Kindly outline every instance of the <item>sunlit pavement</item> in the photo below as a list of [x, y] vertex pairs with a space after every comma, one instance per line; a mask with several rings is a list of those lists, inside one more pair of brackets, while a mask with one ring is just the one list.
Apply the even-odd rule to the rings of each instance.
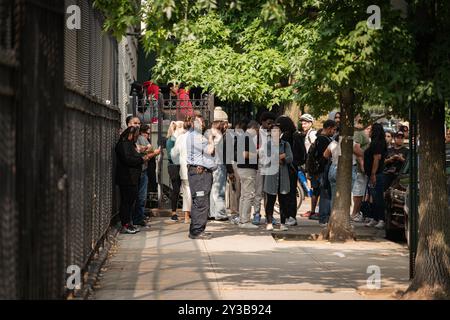
[[344, 244], [319, 241], [295, 240], [302, 237], [278, 236], [276, 241], [273, 235], [288, 234], [303, 235], [316, 232], [318, 222], [300, 218], [299, 225], [286, 232], [266, 231], [265, 224], [254, 230], [243, 230], [228, 222], [208, 222], [207, 229], [214, 237], [210, 240], [192, 240], [188, 238], [188, 223], [169, 223], [167, 217], [154, 217], [151, 222], [151, 227], [135, 235], [119, 235], [116, 251], [106, 264], [92, 299], [139, 299], [162, 300], [221, 299], [260, 300], [273, 299], [394, 299], [394, 291], [406, 289], [408, 282], [408, 251], [405, 245], [384, 240], [378, 231], [356, 225], [356, 232], [369, 234], [363, 240]]

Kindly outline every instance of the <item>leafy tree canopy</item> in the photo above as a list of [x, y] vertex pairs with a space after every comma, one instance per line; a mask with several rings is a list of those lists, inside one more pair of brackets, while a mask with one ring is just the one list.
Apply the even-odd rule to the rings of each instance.
[[[123, 35], [129, 26], [144, 22], [146, 26], [142, 41], [147, 52], [155, 51], [159, 55], [153, 73], [159, 81], [181, 81], [210, 90], [223, 100], [236, 101], [251, 101], [261, 105], [270, 106], [294, 100], [309, 106], [317, 115], [339, 106], [339, 92], [346, 88], [354, 88], [357, 98], [357, 111], [378, 108], [399, 115], [405, 115], [409, 103], [421, 105], [434, 101], [447, 102], [450, 96], [449, 22], [449, 3], [439, 1], [434, 8], [436, 17], [435, 25], [429, 27], [415, 17], [426, 4], [425, 0], [411, 1], [408, 18], [401, 17], [400, 12], [393, 10], [389, 0], [377, 1], [381, 9], [381, 30], [373, 30], [367, 27], [367, 9], [374, 1], [364, 0], [316, 0], [294, 1], [268, 0], [264, 1], [174, 0], [153, 0], [143, 1], [141, 7], [128, 0], [95, 0], [95, 5], [105, 13], [106, 18], [105, 28], [118, 36]], [[427, 26], [435, 32], [426, 49], [417, 47], [416, 39], [429, 36]], [[419, 54], [426, 55], [428, 63], [424, 64], [416, 63]]]

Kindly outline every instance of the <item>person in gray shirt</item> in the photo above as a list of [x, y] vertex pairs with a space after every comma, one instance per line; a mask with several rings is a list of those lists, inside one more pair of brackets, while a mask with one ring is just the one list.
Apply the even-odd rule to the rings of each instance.
[[200, 116], [196, 116], [194, 120], [193, 127], [189, 132], [187, 136], [187, 153], [188, 179], [191, 192], [192, 201], [191, 216], [191, 221], [189, 233], [190, 239], [211, 239], [211, 234], [205, 232], [208, 216], [210, 209], [210, 195], [212, 183], [212, 173], [216, 168], [216, 164], [214, 159], [215, 149], [213, 137], [206, 139], [202, 132], [204, 125], [204, 119]]
[[[139, 182], [138, 197], [135, 205], [135, 209], [133, 215], [133, 224], [140, 226], [147, 226], [144, 213], [147, 196], [148, 177], [147, 172], [148, 162], [143, 162], [142, 169]], [[149, 125], [142, 125], [140, 128], [140, 134], [138, 138], [136, 143], [138, 151], [143, 155], [149, 154], [149, 159], [156, 157], [160, 153], [160, 149], [154, 150], [150, 143], [148, 139], [150, 135], [150, 129]]]

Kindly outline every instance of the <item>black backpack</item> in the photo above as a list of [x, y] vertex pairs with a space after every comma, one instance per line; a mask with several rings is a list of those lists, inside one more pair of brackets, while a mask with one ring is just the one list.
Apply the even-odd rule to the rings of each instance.
[[327, 160], [323, 157], [323, 154], [319, 154], [319, 150], [317, 148], [317, 144], [320, 138], [322, 137], [327, 139], [329, 144], [332, 140], [332, 139], [328, 137], [322, 136], [318, 136], [314, 142], [310, 147], [308, 151], [306, 161], [305, 168], [308, 174], [312, 176], [313, 175], [317, 175], [323, 173], [326, 165], [327, 164]]
[[316, 144], [317, 139], [310, 147], [307, 154], [306, 159], [305, 167], [306, 171], [309, 175], [316, 175], [320, 173], [321, 165], [321, 157], [319, 157]]

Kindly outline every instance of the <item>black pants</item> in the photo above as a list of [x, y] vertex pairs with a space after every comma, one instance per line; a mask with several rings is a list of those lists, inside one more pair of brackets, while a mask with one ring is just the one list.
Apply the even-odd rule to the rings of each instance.
[[384, 175], [384, 188], [383, 186], [384, 192], [392, 185], [392, 184], [397, 177], [397, 175], [396, 174], [386, 173], [382, 175]]
[[290, 191], [288, 195], [288, 200], [287, 204], [288, 206], [287, 213], [287, 217], [291, 217], [295, 219], [296, 218], [297, 210], [297, 188], [298, 180], [296, 174], [291, 173], [289, 177], [290, 181]]
[[122, 225], [131, 224], [132, 222], [132, 216], [134, 211], [135, 205], [138, 195], [138, 185], [119, 185], [120, 193], [120, 206], [119, 213]]
[[191, 235], [196, 236], [203, 232], [205, 230], [209, 212], [210, 210], [210, 195], [212, 184], [212, 173], [205, 171], [200, 174], [197, 173], [196, 168], [192, 167], [188, 169], [188, 177], [189, 185], [191, 193], [192, 200], [190, 232]]
[[181, 182], [180, 173], [179, 175], [180, 167], [181, 166], [173, 164], [169, 164], [168, 167], [168, 172], [171, 182], [172, 187], [171, 196], [171, 206], [172, 212], [176, 211], [178, 207], [178, 201], [180, 193]]
[[266, 204], [265, 208], [266, 214], [266, 218], [267, 222], [271, 222], [273, 217], [274, 205], [278, 196], [278, 200], [280, 208], [280, 216], [281, 224], [285, 224], [286, 218], [288, 218], [289, 202], [289, 194], [282, 194], [278, 193], [278, 195], [277, 195], [266, 194], [267, 198], [266, 199]]
[[148, 167], [147, 171], [149, 180], [148, 191], [149, 192], [155, 193], [158, 192], [158, 186], [156, 176], [156, 162], [155, 157], [148, 162]]

